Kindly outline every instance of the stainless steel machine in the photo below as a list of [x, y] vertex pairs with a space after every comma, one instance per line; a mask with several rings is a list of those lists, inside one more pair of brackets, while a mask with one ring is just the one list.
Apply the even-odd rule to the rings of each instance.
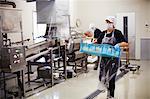
[[[10, 9], [2, 8], [0, 8], [0, 53], [1, 55], [0, 59], [1, 63], [0, 64], [0, 68], [2, 72], [15, 72], [22, 69], [26, 65], [25, 56], [25, 47], [23, 45], [23, 38], [21, 16], [21, 10], [15, 9], [8, 8]], [[14, 35], [20, 40], [21, 44], [19, 46], [15, 45], [12, 45], [13, 40], [16, 40], [12, 37], [14, 36], [11, 37], [11, 35]]]
[[[25, 94], [24, 89], [24, 68], [26, 67], [25, 52], [25, 48], [23, 45], [23, 34], [22, 29], [21, 14], [21, 10], [13, 8], [0, 8], [0, 75], [0, 82], [2, 83], [0, 87], [0, 92], [4, 91], [3, 92], [3, 94], [0, 93], [0, 98], [5, 99], [15, 96], [17, 96], [21, 98]], [[9, 84], [8, 82], [9, 80], [15, 78], [17, 79], [17, 83], [16, 88], [17, 88], [17, 92], [9, 91], [13, 85], [15, 83], [10, 82]], [[17, 42], [18, 39], [21, 43], [19, 45], [15, 44], [12, 43]], [[16, 92], [17, 94], [17, 95], [15, 94]]]

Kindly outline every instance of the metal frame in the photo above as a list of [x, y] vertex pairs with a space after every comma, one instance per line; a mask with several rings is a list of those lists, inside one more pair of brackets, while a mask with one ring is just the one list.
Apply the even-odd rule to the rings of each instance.
[[[25, 90], [26, 95], [27, 97], [35, 93], [33, 92], [37, 90], [35, 89], [39, 89], [39, 91], [46, 89], [50, 87], [54, 86], [55, 81], [53, 75], [55, 68], [53, 65], [54, 61], [54, 58], [52, 56], [54, 50], [59, 49], [59, 54], [64, 52], [64, 55], [62, 56], [63, 62], [63, 67], [62, 65], [64, 74], [63, 76], [65, 81], [67, 79], [66, 64], [66, 48], [65, 50], [66, 46], [64, 45], [62, 46], [60, 46], [52, 48], [51, 47], [47, 49], [47, 50], [40, 53], [32, 56], [26, 59], [27, 62], [28, 60], [27, 69], [27, 73], [26, 73], [28, 76], [28, 81], [25, 83], [30, 87], [32, 81], [32, 83], [36, 83], [40, 84], [38, 85], [34, 88], [31, 89], [33, 90], [28, 89], [30, 90]], [[35, 65], [38, 65], [38, 67], [42, 65], [43, 68], [43, 65], [47, 65], [50, 66], [51, 69], [50, 70], [51, 75], [50, 73], [51, 78], [50, 76], [51, 79], [49, 79], [50, 81], [48, 82], [43, 79], [43, 82], [40, 82], [36, 81], [40, 78], [38, 78], [31, 80], [30, 77], [30, 73], [32, 73], [31, 67]], [[49, 60], [49, 62], [40, 62], [34, 61], [35, 59], [44, 55], [48, 55], [46, 54], [50, 54], [49, 57], [50, 62]], [[44, 86], [45, 86], [44, 88], [40, 88]], [[27, 93], [29, 92], [32, 94]]]

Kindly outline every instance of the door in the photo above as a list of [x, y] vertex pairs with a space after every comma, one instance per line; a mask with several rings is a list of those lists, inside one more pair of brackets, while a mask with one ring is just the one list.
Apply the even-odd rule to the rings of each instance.
[[135, 59], [135, 41], [136, 37], [135, 28], [135, 13], [133, 12], [129, 12], [131, 13], [117, 13], [116, 28], [120, 30], [122, 32], [129, 44], [129, 49], [130, 57], [129, 55], [130, 59]]

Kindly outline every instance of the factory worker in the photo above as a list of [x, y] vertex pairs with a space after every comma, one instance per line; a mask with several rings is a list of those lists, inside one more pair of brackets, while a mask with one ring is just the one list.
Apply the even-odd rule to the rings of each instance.
[[101, 30], [96, 27], [95, 24], [91, 23], [89, 26], [89, 28], [87, 32], [85, 33], [84, 34], [89, 37], [92, 37], [96, 39], [98, 38], [101, 32]]
[[[88, 32], [85, 33], [85, 35], [89, 37], [93, 37], [92, 42], [97, 43], [97, 40], [98, 38], [101, 34], [102, 33], [101, 30], [96, 27], [95, 24], [91, 23], [89, 26], [89, 28]], [[97, 61], [94, 63], [96, 63], [94, 67], [94, 70], [97, 70], [98, 66], [99, 58], [98, 56], [98, 60], [96, 57], [95, 59], [97, 59]]]
[[[115, 87], [115, 83], [116, 75], [118, 68], [119, 63], [119, 59], [114, 57], [101, 57], [100, 68], [99, 76], [99, 80], [104, 83], [105, 83], [107, 78], [111, 78], [109, 81], [108, 79], [107, 95], [107, 99], [114, 99]], [[123, 35], [120, 30], [115, 29], [115, 17], [113, 16], [108, 16], [105, 20], [107, 27], [107, 29], [100, 34], [97, 40], [98, 45], [99, 44], [110, 44], [114, 46], [116, 48], [118, 48], [128, 46], [128, 42], [127, 44], [126, 41]]]

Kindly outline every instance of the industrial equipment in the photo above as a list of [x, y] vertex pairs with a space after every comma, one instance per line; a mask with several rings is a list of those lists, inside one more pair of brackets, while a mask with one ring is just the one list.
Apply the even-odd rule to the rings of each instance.
[[[22, 29], [21, 14], [21, 10], [17, 9], [7, 8], [0, 8], [0, 40], [0, 62], [1, 60], [0, 68], [2, 72], [15, 72], [21, 70], [24, 66], [25, 68], [26, 63], [25, 58], [25, 47], [23, 45], [23, 36]], [[16, 41], [13, 37], [13, 35], [17, 37], [21, 42], [19, 46], [17, 45], [13, 45], [12, 41], [16, 42]]]
[[21, 47], [5, 47], [1, 48], [1, 54], [2, 52], [1, 57], [1, 66], [0, 64], [1, 71], [6, 72], [15, 72], [23, 69], [26, 64], [25, 55], [25, 50], [24, 46], [19, 46]]
[[[2, 93], [4, 94], [0, 94], [0, 98], [4, 99], [8, 99], [10, 97], [8, 96], [18, 97], [20, 98], [25, 95], [24, 88], [24, 70], [26, 66], [25, 53], [25, 46], [23, 46], [24, 42], [23, 37], [22, 27], [21, 14], [21, 10], [13, 8], [6, 8], [2, 7], [4, 8], [0, 8], [0, 73], [2, 74], [0, 78], [0, 82], [1, 82], [3, 86], [0, 86], [0, 91], [4, 92]], [[14, 86], [18, 89], [17, 93], [19, 94], [17, 95], [16, 96], [16, 92], [10, 91], [9, 89]], [[10, 85], [8, 80], [16, 78], [17, 82], [16, 80], [17, 83], [11, 82]], [[5, 2], [9, 5], [11, 3], [7, 2]], [[1, 2], [0, 2], [1, 4], [3, 3]], [[15, 6], [16, 5], [12, 6], [15, 7]], [[17, 43], [20, 42], [20, 44]]]
[[81, 37], [80, 39], [81, 35], [79, 37], [79, 33], [75, 33], [77, 34], [71, 35], [71, 37], [68, 44], [67, 57], [68, 57], [67, 64], [69, 66], [73, 66], [73, 69], [75, 73], [78, 73], [87, 72], [87, 54], [83, 53], [82, 53], [78, 50], [80, 50], [80, 45]]

